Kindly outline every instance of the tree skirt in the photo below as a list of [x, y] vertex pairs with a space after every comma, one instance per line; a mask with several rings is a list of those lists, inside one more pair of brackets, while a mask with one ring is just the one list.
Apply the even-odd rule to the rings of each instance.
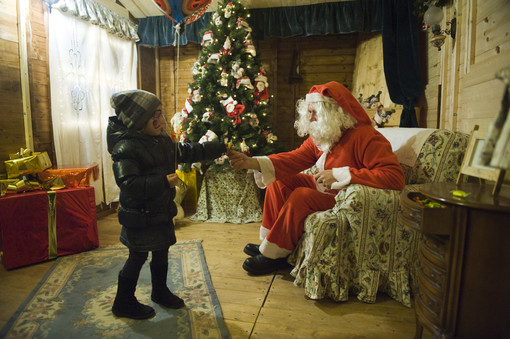
[[148, 262], [143, 266], [137, 287], [136, 295], [139, 301], [155, 308], [157, 316], [146, 320], [137, 320], [115, 317], [111, 310], [117, 287], [117, 276], [127, 258], [128, 251], [125, 247], [103, 249], [99, 249], [74, 255], [59, 257], [43, 279], [0, 332], [0, 338], [228, 338], [228, 332], [225, 326], [220, 306], [210, 279], [200, 242], [176, 243], [170, 247], [168, 281], [169, 288], [177, 295], [184, 299], [186, 306], [177, 310], [164, 308], [150, 300], [151, 282]]
[[241, 223], [260, 222], [262, 219], [262, 212], [261, 191], [256, 185], [252, 174], [248, 173], [244, 170], [235, 170], [228, 166], [222, 166], [220, 170], [217, 166], [208, 168], [204, 176], [197, 205], [197, 211], [190, 219], [196, 221], [200, 221], [222, 223], [226, 222], [235, 223]]

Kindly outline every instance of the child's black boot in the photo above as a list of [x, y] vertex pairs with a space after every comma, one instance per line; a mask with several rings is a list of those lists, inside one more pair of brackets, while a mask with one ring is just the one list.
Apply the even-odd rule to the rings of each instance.
[[139, 303], [135, 296], [135, 292], [137, 283], [137, 279], [133, 279], [124, 277], [119, 272], [118, 281], [118, 285], [117, 294], [112, 309], [113, 314], [119, 317], [125, 317], [135, 319], [146, 319], [155, 315], [155, 310], [150, 306]]
[[151, 300], [163, 306], [170, 308], [177, 309], [182, 307], [185, 305], [183, 300], [174, 294], [168, 289], [166, 281], [167, 279], [168, 264], [162, 265], [155, 265], [152, 261], [150, 264], [152, 283], [152, 289]]

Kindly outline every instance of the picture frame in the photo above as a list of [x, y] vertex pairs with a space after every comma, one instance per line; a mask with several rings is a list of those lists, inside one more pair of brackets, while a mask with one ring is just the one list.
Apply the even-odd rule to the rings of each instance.
[[486, 166], [479, 163], [480, 153], [483, 150], [485, 138], [480, 131], [478, 125], [475, 125], [471, 133], [466, 151], [457, 180], [457, 185], [462, 181], [463, 176], [467, 176], [479, 178], [482, 182], [486, 180], [494, 182], [494, 187], [492, 193], [493, 196], [498, 195], [505, 178], [506, 171], [502, 169]]

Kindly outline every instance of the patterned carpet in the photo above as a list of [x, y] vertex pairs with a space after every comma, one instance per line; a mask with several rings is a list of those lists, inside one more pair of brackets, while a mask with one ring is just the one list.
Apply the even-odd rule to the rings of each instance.
[[59, 257], [43, 279], [0, 332], [0, 338], [187, 338], [229, 338], [228, 332], [225, 326], [220, 306], [210, 279], [200, 242], [178, 243], [170, 248], [168, 282], [169, 288], [177, 295], [184, 299], [187, 307], [177, 310], [163, 308], [150, 300], [151, 286], [150, 272], [148, 262], [143, 266], [137, 288], [136, 295], [139, 301], [155, 308], [156, 316], [147, 320], [136, 320], [115, 317], [110, 311], [116, 294], [117, 276], [127, 257], [128, 252], [125, 247], [100, 249], [69, 256]]

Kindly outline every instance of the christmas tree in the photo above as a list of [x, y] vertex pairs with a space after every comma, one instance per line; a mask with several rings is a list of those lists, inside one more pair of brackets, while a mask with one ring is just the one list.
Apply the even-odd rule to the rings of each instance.
[[234, 149], [252, 155], [267, 155], [280, 151], [276, 136], [271, 127], [270, 98], [267, 79], [256, 52], [251, 36], [251, 28], [246, 19], [250, 16], [248, 10], [238, 1], [227, 0], [220, 4], [209, 25], [202, 33], [202, 47], [197, 60], [192, 69], [194, 81], [188, 84], [189, 96], [182, 111], [176, 118], [180, 123], [180, 141], [200, 142], [218, 139], [233, 146]]

